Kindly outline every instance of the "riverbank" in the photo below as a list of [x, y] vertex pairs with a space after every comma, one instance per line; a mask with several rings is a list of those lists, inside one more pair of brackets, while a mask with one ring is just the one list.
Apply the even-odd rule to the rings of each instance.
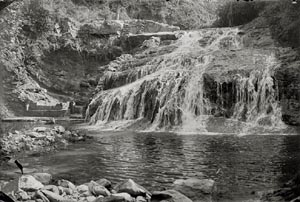
[[204, 201], [211, 201], [213, 192], [215, 189], [215, 182], [210, 179], [200, 179], [192, 178], [185, 180], [176, 180], [173, 184], [172, 189], [159, 191], [155, 191], [151, 192], [142, 186], [130, 179], [126, 180], [114, 185], [108, 180], [103, 178], [101, 179], [91, 181], [80, 185], [75, 185], [71, 182], [63, 179], [59, 180], [53, 180], [51, 174], [45, 173], [35, 173], [31, 175], [24, 175], [10, 182], [1, 182], [0, 190], [13, 199], [19, 201], [30, 201], [47, 202], [51, 201], [66, 202], [78, 201], [83, 202], [159, 202], [181, 202]]
[[0, 120], [3, 122], [39, 122], [53, 124], [57, 121], [61, 121], [78, 122], [82, 122], [85, 120], [83, 119], [77, 118], [59, 117], [25, 117], [7, 117]]
[[59, 125], [53, 126], [46, 126], [34, 127], [30, 129], [24, 130], [16, 130], [13, 132], [4, 133], [0, 140], [1, 155], [16, 155], [21, 152], [31, 153], [38, 153], [38, 154], [46, 152], [53, 151], [59, 148], [65, 148], [70, 143], [85, 141], [92, 138], [85, 134], [78, 131], [74, 131], [66, 130], [63, 126]]

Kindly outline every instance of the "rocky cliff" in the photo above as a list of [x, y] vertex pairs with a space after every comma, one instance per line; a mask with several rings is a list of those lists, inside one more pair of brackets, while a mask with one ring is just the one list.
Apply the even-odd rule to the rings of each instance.
[[[81, 1], [31, 0], [29, 1], [4, 1], [1, 5], [1, 43], [2, 47], [1, 54], [1, 69], [3, 77], [3, 86], [1, 100], [1, 112], [8, 111], [12, 114], [19, 115], [26, 115], [25, 104], [29, 102], [40, 105], [53, 106], [61, 102], [76, 99], [83, 103], [88, 100], [97, 84], [98, 80], [102, 74], [98, 67], [105, 65], [122, 54], [132, 51], [135, 47], [127, 44], [139, 44], [143, 37], [127, 37], [129, 33], [134, 34], [179, 30], [178, 26], [170, 26], [154, 21], [161, 17], [162, 10], [177, 8], [175, 3], [154, 4], [149, 1], [144, 1], [137, 5], [133, 0], [121, 5], [121, 19], [116, 21], [116, 6], [113, 1]], [[177, 15], [169, 20], [170, 24], [183, 25]], [[144, 12], [142, 8], [157, 10], [151, 15]], [[140, 13], [138, 19], [133, 19], [138, 12]], [[195, 9], [190, 5], [188, 9]], [[180, 11], [173, 11], [174, 15]], [[207, 12], [207, 17], [212, 15]], [[188, 1], [180, 1], [184, 4]], [[164, 20], [157, 20], [164, 23]], [[201, 6], [199, 3], [194, 5]]]

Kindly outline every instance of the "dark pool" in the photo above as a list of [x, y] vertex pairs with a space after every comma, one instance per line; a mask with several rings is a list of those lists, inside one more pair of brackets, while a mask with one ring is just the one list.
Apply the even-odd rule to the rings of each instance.
[[[179, 135], [167, 133], [137, 133], [127, 132], [117, 133], [101, 132], [93, 141], [69, 146], [68, 150], [61, 151], [43, 156], [23, 156], [21, 161], [25, 163], [29, 169], [33, 168], [52, 173], [55, 177], [68, 179], [78, 184], [86, 182], [93, 179], [106, 178], [114, 182], [130, 178], [152, 190], [156, 190], [169, 187], [174, 180], [188, 177], [211, 178], [217, 182], [218, 190], [215, 197], [220, 201], [240, 201], [244, 199], [253, 198], [252, 191], [259, 191], [278, 187], [293, 176], [300, 167], [300, 136], [294, 135], [289, 136], [277, 134], [271, 135], [255, 135], [239, 137], [235, 135]], [[0, 169], [0, 178], [7, 178], [7, 170]], [[221, 170], [217, 175], [217, 169]]]

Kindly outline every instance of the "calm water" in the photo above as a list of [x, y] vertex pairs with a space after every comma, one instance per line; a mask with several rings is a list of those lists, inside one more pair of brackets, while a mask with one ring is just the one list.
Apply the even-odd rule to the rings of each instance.
[[[123, 179], [130, 178], [152, 190], [157, 190], [171, 185], [174, 180], [191, 177], [207, 177], [216, 180], [218, 189], [217, 198], [221, 201], [236, 201], [253, 197], [250, 192], [278, 187], [293, 176], [300, 166], [300, 136], [274, 135], [256, 135], [239, 137], [232, 135], [216, 135], [212, 136], [202, 135], [180, 135], [164, 133], [103, 133], [99, 134], [94, 141], [69, 146], [68, 150], [64, 150], [44, 156], [21, 156], [21, 161], [25, 163], [28, 168], [34, 168], [52, 173], [55, 177], [69, 179], [78, 184], [104, 177], [116, 183]], [[0, 178], [7, 178], [8, 171], [0, 169]], [[215, 174], [219, 168], [222, 172]]]

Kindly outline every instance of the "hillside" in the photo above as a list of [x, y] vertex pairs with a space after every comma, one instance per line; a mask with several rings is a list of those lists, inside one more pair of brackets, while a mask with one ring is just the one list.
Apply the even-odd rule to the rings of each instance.
[[[117, 13], [115, 1], [81, 1], [77, 0], [71, 1], [45, 0], [41, 1], [31, 0], [29, 1], [6, 1], [2, 4], [1, 17], [1, 44], [3, 48], [1, 52], [1, 70], [5, 76], [1, 105], [2, 111], [8, 111], [17, 115], [25, 115], [25, 102], [36, 103], [40, 105], [53, 105], [73, 99], [80, 99], [87, 100], [94, 88], [100, 75], [96, 74], [98, 67], [107, 63], [128, 50], [124, 50], [120, 45], [120, 40], [116, 37], [123, 23], [115, 22], [105, 25], [104, 20], [115, 20]], [[191, 26], [205, 26], [211, 22], [212, 16], [211, 12], [203, 8], [203, 3], [193, 2], [193, 5], [188, 5], [189, 1], [180, 1], [180, 6], [173, 2], [165, 3], [154, 3], [150, 1], [142, 1], [139, 5], [135, 0], [120, 4], [120, 20], [127, 20], [129, 25], [132, 18], [155, 20], [161, 22], [165, 22], [187, 28], [195, 28]], [[199, 21], [188, 24], [189, 21], [181, 12], [192, 11], [190, 18], [199, 19], [194, 16], [200, 16]], [[144, 26], [142, 20], [137, 30]], [[171, 14], [165, 15], [167, 10], [172, 10]], [[133, 24], [128, 26], [137, 26]]]

